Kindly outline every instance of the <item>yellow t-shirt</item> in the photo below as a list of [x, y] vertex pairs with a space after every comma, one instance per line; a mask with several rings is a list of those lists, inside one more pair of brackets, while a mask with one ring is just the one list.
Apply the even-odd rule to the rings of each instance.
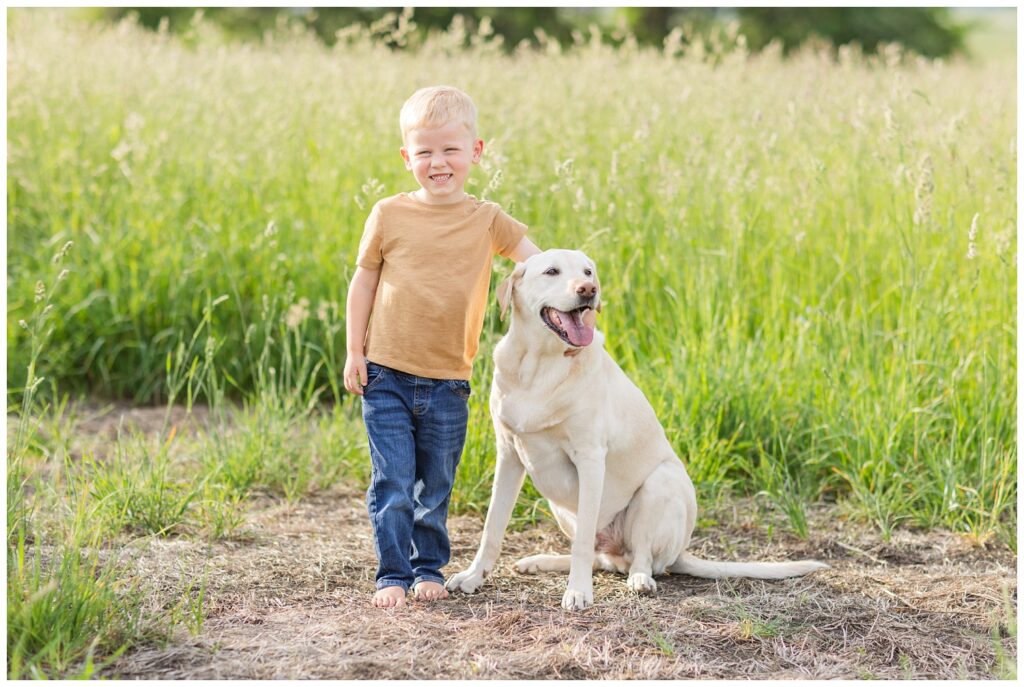
[[378, 201], [367, 218], [356, 264], [366, 269], [381, 270], [365, 344], [365, 356], [375, 363], [427, 378], [470, 380], [484, 318], [494, 253], [509, 257], [526, 233], [526, 226], [510, 217], [497, 204], [468, 196], [464, 201], [450, 205], [427, 205], [407, 192]]

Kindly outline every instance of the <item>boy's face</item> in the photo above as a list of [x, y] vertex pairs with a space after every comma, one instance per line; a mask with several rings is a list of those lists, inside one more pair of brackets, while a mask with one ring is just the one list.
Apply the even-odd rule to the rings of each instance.
[[407, 134], [406, 145], [400, 149], [407, 169], [411, 171], [421, 187], [420, 199], [428, 203], [443, 204], [460, 202], [464, 197], [464, 187], [471, 165], [479, 162], [483, 147], [483, 140], [473, 140], [461, 122], [453, 121], [443, 126], [429, 129], [414, 129]]

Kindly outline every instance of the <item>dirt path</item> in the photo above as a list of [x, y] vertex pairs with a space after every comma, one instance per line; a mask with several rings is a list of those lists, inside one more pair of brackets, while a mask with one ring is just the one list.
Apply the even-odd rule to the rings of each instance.
[[[369, 606], [375, 561], [361, 492], [338, 488], [291, 506], [269, 499], [255, 501], [242, 539], [211, 544], [183, 539], [149, 540], [135, 561], [156, 605], [181, 596], [185, 578], [207, 579], [206, 619], [198, 635], [180, 628], [169, 644], [133, 650], [104, 671], [104, 676], [130, 678], [386, 678], [418, 679], [473, 678], [534, 679], [563, 678], [983, 678], [1006, 676], [998, 666], [997, 651], [1016, 661], [1015, 637], [1009, 636], [1002, 588], [1008, 590], [1013, 617], [1016, 613], [1016, 561], [1007, 549], [976, 547], [964, 537], [942, 532], [900, 532], [888, 543], [866, 530], [843, 522], [833, 510], [812, 513], [812, 539], [805, 543], [777, 532], [771, 540], [750, 503], [740, 503], [721, 525], [699, 528], [694, 547], [701, 556], [756, 559], [823, 558], [834, 567], [806, 578], [774, 582], [745, 580], [709, 581], [683, 576], [660, 577], [657, 597], [637, 598], [626, 590], [624, 577], [600, 573], [595, 578], [595, 607], [571, 615], [558, 607], [565, 581], [561, 575], [520, 576], [511, 570], [516, 556], [567, 548], [551, 523], [510, 534], [496, 572], [479, 593], [400, 611], [380, 611]], [[452, 518], [453, 562], [447, 573], [462, 569], [474, 554], [483, 524], [475, 517]]]

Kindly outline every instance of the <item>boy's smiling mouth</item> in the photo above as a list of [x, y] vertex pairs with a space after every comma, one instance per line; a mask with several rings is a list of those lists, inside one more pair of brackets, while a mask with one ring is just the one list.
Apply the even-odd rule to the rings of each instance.
[[448, 182], [453, 176], [451, 173], [447, 173], [443, 174], [432, 175], [429, 177], [434, 183], [441, 184]]

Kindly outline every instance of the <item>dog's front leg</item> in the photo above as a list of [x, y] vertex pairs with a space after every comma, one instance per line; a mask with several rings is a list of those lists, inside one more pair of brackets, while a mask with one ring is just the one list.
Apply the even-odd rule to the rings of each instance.
[[447, 589], [473, 593], [482, 585], [485, 578], [492, 570], [500, 551], [502, 540], [517, 498], [525, 478], [525, 469], [510, 439], [499, 437], [496, 470], [481, 543], [472, 563], [466, 570], [451, 577], [446, 584]]
[[576, 466], [579, 486], [577, 513], [577, 527], [572, 544], [570, 570], [567, 588], [562, 601], [563, 608], [570, 610], [582, 610], [593, 603], [593, 566], [595, 555], [595, 540], [603, 489], [605, 466], [605, 451], [592, 450], [575, 455], [572, 459]]

